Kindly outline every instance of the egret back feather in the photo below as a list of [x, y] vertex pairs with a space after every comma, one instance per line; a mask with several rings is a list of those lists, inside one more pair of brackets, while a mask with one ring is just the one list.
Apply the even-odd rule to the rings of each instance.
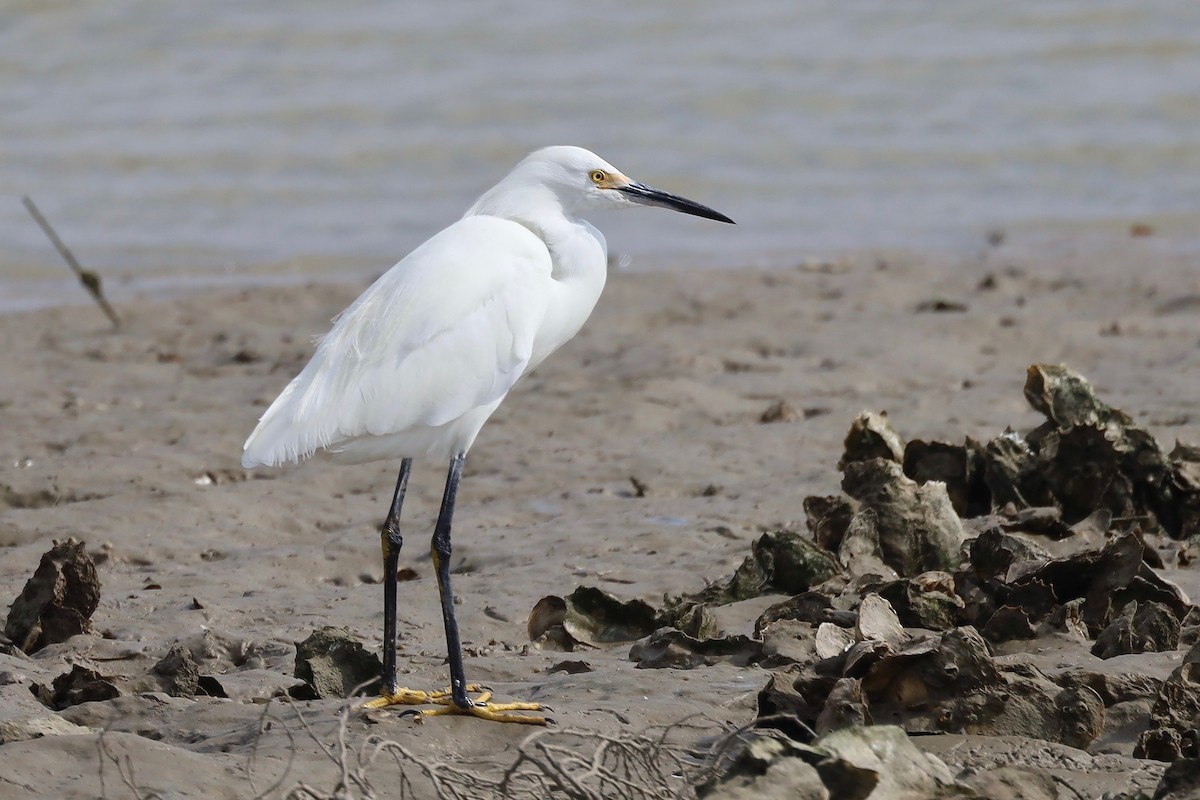
[[[535, 336], [545, 315], [552, 264], [546, 245], [522, 225], [495, 217], [471, 215], [431, 238], [381, 277], [335, 320], [332, 330], [322, 339], [312, 360], [266, 411], [244, 447], [243, 464], [248, 467], [301, 460], [319, 449], [338, 450], [359, 437], [392, 435], [447, 427], [475, 409], [492, 405], [504, 397], [529, 366]], [[469, 425], [448, 443], [448, 453], [467, 449], [486, 416], [477, 425]], [[395, 457], [393, 448], [374, 457]]]

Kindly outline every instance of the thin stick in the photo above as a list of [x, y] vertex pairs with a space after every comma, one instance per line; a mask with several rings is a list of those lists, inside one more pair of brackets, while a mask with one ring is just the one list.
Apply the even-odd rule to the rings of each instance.
[[23, 196], [22, 201], [29, 212], [45, 233], [60, 254], [77, 275], [80, 281], [89, 292], [113, 324], [114, 329], [120, 329], [120, 319], [102, 294], [100, 276], [92, 271], [83, 269], [72, 253], [61, 240], [29, 196]]

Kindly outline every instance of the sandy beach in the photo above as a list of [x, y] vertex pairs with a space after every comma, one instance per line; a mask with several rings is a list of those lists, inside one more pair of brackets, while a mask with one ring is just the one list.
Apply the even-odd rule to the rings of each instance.
[[[627, 642], [567, 653], [530, 648], [527, 617], [539, 599], [589, 586], [654, 605], [729, 577], [764, 530], [805, 530], [804, 497], [838, 493], [843, 437], [859, 411], [882, 411], [905, 439], [984, 440], [1042, 422], [1021, 394], [1029, 364], [1069, 364], [1169, 449], [1176, 439], [1200, 444], [1199, 264], [1149, 235], [1100, 249], [1066, 241], [1034, 255], [1004, 244], [968, 257], [876, 252], [778, 270], [615, 273], [584, 332], [520, 384], [486, 427], [468, 458], [454, 535], [454, 585], [469, 677], [494, 688], [499, 699], [535, 699], [552, 707], [558, 733], [620, 736], [698, 716], [696, 738], [752, 721], [770, 669], [726, 662], [689, 669], [636, 669]], [[84, 728], [0, 745], [0, 797], [281, 797], [303, 784], [330, 793], [342, 772], [321, 748], [336, 745], [341, 700], [267, 701], [292, 686], [295, 644], [323, 625], [345, 626], [375, 654], [381, 641], [380, 528], [398, 464], [343, 466], [319, 459], [289, 469], [245, 471], [239, 463], [241, 445], [261, 411], [308, 359], [313, 341], [365, 285], [311, 285], [191, 294], [119, 305], [124, 327], [114, 333], [96, 308], [80, 305], [0, 317], [4, 365], [0, 396], [0, 602], [12, 603], [54, 540], [81, 539], [95, 559], [102, 589], [92, 631], [27, 655], [0, 653], [0, 721], [51, 716]], [[985, 762], [1035, 764], [1068, 779], [1085, 797], [1153, 790], [1166, 763], [1131, 757], [1138, 730], [1101, 737], [1103, 753], [1001, 737], [926, 736], [915, 741], [956, 769]], [[445, 646], [427, 543], [446, 465], [418, 463], [405, 512], [399, 655], [403, 681], [418, 689], [446, 683]], [[352, 751], [370, 735], [400, 742], [416, 759], [504, 768], [530, 729], [452, 717], [424, 721], [351, 713], [345, 731]], [[152, 669], [176, 643], [186, 646], [229, 697], [172, 697], [154, 687]], [[79, 665], [110, 678], [120, 696], [50, 711], [31, 693]], [[1116, 667], [1080, 649], [1027, 654], [1031, 663], [1138, 672], [1163, 679], [1179, 664], [1183, 651], [1126, 656]], [[749, 635], [773, 595], [721, 607], [717, 622], [725, 632]], [[381, 758], [368, 771], [379, 797], [401, 796], [400, 766]], [[1200, 595], [1200, 568], [1164, 570], [1194, 602]], [[411, 768], [411, 797], [438, 796]], [[762, 414], [781, 400], [794, 412], [766, 423]], [[565, 660], [584, 662], [590, 671], [551, 670]]]

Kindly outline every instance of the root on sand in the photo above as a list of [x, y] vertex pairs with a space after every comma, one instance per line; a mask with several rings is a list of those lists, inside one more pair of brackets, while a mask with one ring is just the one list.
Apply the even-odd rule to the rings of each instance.
[[348, 723], [350, 712], [349, 704], [340, 713], [336, 744], [332, 747], [321, 742], [302, 714], [296, 713], [300, 725], [342, 772], [336, 785], [328, 790], [300, 782], [284, 795], [289, 800], [371, 800], [380, 796], [374, 784], [386, 777], [387, 795], [411, 798], [433, 795], [441, 800], [473, 800], [483, 798], [600, 800], [619, 796], [633, 800], [672, 800], [695, 797], [694, 787], [706, 769], [708, 759], [693, 746], [702, 731], [691, 720], [635, 733], [613, 735], [592, 731], [537, 730], [521, 741], [511, 762], [433, 759], [415, 754], [401, 742], [371, 734], [355, 745], [349, 742]]

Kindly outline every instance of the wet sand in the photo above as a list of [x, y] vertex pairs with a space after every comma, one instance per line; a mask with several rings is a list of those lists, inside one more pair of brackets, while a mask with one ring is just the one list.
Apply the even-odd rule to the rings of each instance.
[[[535, 699], [551, 705], [560, 730], [618, 735], [702, 713], [712, 726], [748, 723], [769, 671], [725, 664], [691, 670], [634, 669], [627, 643], [569, 654], [529, 649], [525, 621], [537, 600], [588, 585], [659, 605], [664, 595], [694, 592], [731, 574], [762, 530], [804, 527], [803, 498], [838, 491], [841, 439], [858, 411], [882, 409], [905, 438], [984, 438], [1041, 422], [1021, 395], [1028, 364], [1066, 362], [1169, 447], [1174, 438], [1199, 443], [1200, 279], [1195, 257], [1171, 254], [1150, 238], [1088, 253], [1063, 245], [1052, 255], [1019, 255], [1001, 246], [968, 258], [873, 254], [782, 270], [614, 274], [593, 318], [578, 337], [521, 384], [485, 428], [467, 462], [455, 528], [454, 583], [469, 678], [494, 686], [500, 699]], [[302, 782], [331, 791], [340, 770], [316, 745], [335, 740], [338, 701], [298, 703], [316, 736], [301, 729], [294, 707], [262, 700], [292, 684], [294, 644], [322, 625], [346, 626], [373, 651], [380, 646], [379, 532], [398, 464], [342, 466], [318, 459], [292, 469], [244, 471], [239, 447], [264, 407], [307, 360], [313, 339], [364, 286], [355, 284], [208, 292], [119, 306], [126, 326], [113, 334], [97, 309], [81, 306], [0, 317], [0, 339], [5, 355], [0, 475], [0, 597], [11, 603], [53, 539], [80, 538], [99, 561], [102, 601], [92, 620], [95, 631], [25, 657], [0, 654], [2, 720], [47, 713], [28, 691], [79, 664], [115, 678], [124, 697], [70, 707], [59, 716], [77, 725], [107, 729], [103, 750], [128, 756], [140, 791], [174, 797], [248, 797], [286, 773], [276, 795]], [[419, 462], [409, 491], [401, 565], [416, 572], [400, 586], [401, 679], [417, 689], [445, 684], [444, 642], [427, 544], [446, 465]], [[0, 779], [5, 797], [83, 797], [132, 795], [92, 733], [73, 733], [0, 745]], [[417, 757], [504, 766], [529, 730], [451, 717], [424, 722], [351, 715], [347, 732], [352, 748], [369, 734], [399, 741]], [[1070, 775], [1089, 774], [1088, 794], [1153, 787], [1165, 764], [1131, 759], [1132, 739], [1111, 738], [1103, 766], [1082, 751], [999, 742], [928, 742], [951, 764], [966, 751], [1018, 763], [1035, 756]], [[202, 654], [201, 674], [227, 673], [228, 699], [138, 693], [153, 665], [180, 641]], [[723, 609], [719, 621], [727, 632], [749, 634], [768, 597]], [[369, 772], [380, 796], [399, 796], [397, 766], [382, 759]], [[797, 412], [791, 422], [762, 423], [763, 412], [782, 399]], [[1182, 655], [1146, 657], [1143, 669], [1162, 678]], [[1193, 600], [1200, 594], [1196, 567], [1173, 575]], [[550, 672], [563, 659], [586, 661], [589, 673]]]

